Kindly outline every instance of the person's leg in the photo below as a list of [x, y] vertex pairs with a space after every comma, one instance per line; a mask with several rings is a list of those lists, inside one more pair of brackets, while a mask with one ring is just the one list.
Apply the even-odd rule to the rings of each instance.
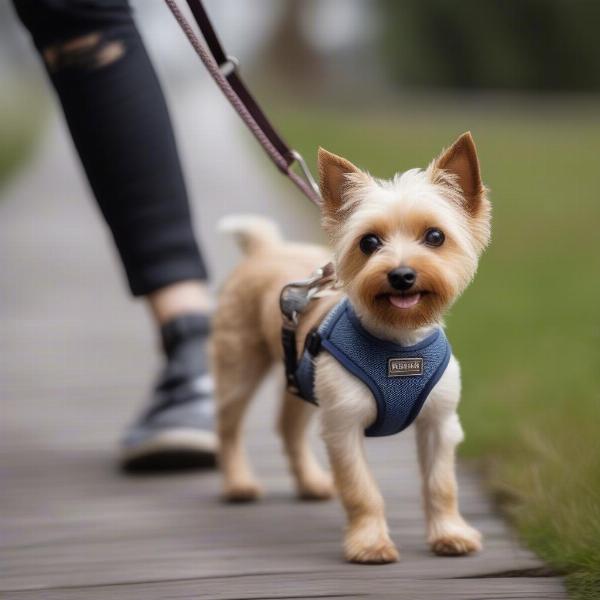
[[206, 313], [210, 311], [211, 307], [211, 302], [210, 295], [206, 286], [203, 282], [197, 281], [182, 281], [161, 288], [149, 294], [146, 298], [153, 317], [158, 324], [163, 325], [182, 314], [186, 314], [192, 312], [201, 312]]
[[[113, 235], [133, 295], [145, 297], [162, 335], [168, 364], [158, 384], [152, 404], [126, 438], [126, 449], [138, 451], [147, 440], [155, 450], [183, 450], [198, 429], [210, 429], [206, 397], [210, 392], [206, 377], [207, 361], [204, 356], [210, 298], [205, 284], [206, 270], [195, 240], [186, 190], [171, 124], [161, 87], [134, 22], [127, 0], [14, 0], [18, 15], [30, 32], [59, 98], [76, 148], [101, 211]], [[201, 447], [212, 457], [215, 452], [211, 431], [203, 431]], [[155, 444], [158, 431], [165, 442], [165, 431], [172, 437], [161, 445]], [[174, 429], [185, 429], [177, 436], [172, 435]], [[196, 410], [202, 401], [202, 411]]]

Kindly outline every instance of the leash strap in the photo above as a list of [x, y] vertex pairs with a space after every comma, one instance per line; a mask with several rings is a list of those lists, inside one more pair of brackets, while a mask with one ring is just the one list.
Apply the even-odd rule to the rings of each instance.
[[[316, 205], [320, 205], [321, 201], [319, 189], [302, 156], [288, 146], [274, 128], [238, 74], [238, 60], [226, 54], [207, 14], [201, 0], [186, 0], [209, 50], [204, 47], [188, 21], [179, 9], [176, 0], [164, 0], [207, 70], [220, 89], [275, 165], [284, 174]], [[293, 170], [295, 164], [299, 165], [302, 175], [300, 175]]]

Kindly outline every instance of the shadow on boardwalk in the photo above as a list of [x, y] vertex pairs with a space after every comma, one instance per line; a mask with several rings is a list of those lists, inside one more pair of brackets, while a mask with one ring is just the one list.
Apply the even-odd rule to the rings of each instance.
[[[219, 501], [219, 480], [216, 472], [152, 478], [127, 478], [115, 471], [113, 451], [122, 426], [138, 407], [155, 363], [155, 344], [142, 308], [127, 300], [112, 263], [110, 246], [89, 202], [61, 130], [53, 124], [34, 163], [0, 200], [0, 256], [2, 261], [0, 335], [2, 501], [0, 547], [0, 596], [4, 599], [257, 598], [398, 597], [429, 600], [455, 598], [564, 598], [563, 582], [553, 577], [534, 577], [540, 562], [517, 544], [484, 497], [472, 473], [460, 472], [461, 503], [465, 514], [485, 535], [486, 551], [472, 558], [437, 558], [426, 552], [411, 432], [387, 439], [369, 441], [368, 449], [387, 502], [392, 534], [402, 553], [401, 563], [382, 567], [347, 565], [341, 559], [342, 513], [337, 503], [313, 504], [295, 502], [272, 425], [275, 406], [272, 386], [263, 390], [253, 410], [249, 430], [249, 448], [269, 495], [258, 505], [226, 506]], [[253, 205], [246, 194], [254, 189], [260, 212], [271, 212], [300, 238], [312, 230], [317, 216], [296, 207], [274, 196], [271, 179], [256, 172], [261, 160], [248, 155], [247, 139], [240, 140], [229, 114], [222, 114], [223, 130], [201, 122], [182, 136], [183, 153], [201, 163], [186, 165], [194, 195], [203, 200], [201, 231], [219, 279], [231, 265], [234, 255], [212, 230], [217, 215]], [[180, 112], [199, 115], [194, 94], [181, 100]], [[222, 159], [226, 155], [235, 160], [237, 177], [232, 177]], [[203, 156], [195, 145], [206, 143]]]

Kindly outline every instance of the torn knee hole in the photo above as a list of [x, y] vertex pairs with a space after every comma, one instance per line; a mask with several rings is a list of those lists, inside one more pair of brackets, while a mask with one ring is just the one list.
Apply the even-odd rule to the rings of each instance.
[[123, 42], [119, 40], [106, 40], [98, 33], [91, 33], [67, 41], [48, 46], [43, 51], [43, 59], [52, 73], [68, 68], [93, 70], [107, 66], [119, 60], [125, 54], [125, 47]]

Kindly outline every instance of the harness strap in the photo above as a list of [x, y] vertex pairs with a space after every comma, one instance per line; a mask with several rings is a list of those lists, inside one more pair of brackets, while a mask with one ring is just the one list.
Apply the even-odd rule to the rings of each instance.
[[281, 339], [282, 343], [286, 383], [287, 390], [298, 396], [299, 390], [297, 375], [298, 363], [296, 329], [284, 326], [281, 328]]
[[[335, 272], [332, 262], [318, 269], [307, 279], [291, 282], [284, 286], [280, 295], [280, 308], [283, 320], [281, 334], [287, 388], [292, 394], [300, 395], [297, 372], [299, 364], [297, 352], [297, 341], [296, 332], [299, 319], [317, 294], [324, 289], [333, 285], [335, 280]], [[306, 336], [305, 347], [314, 358], [320, 349], [320, 338], [317, 330], [313, 330]]]
[[[164, 0], [207, 70], [220, 89], [275, 165], [284, 174], [316, 205], [320, 205], [321, 201], [318, 187], [300, 154], [288, 146], [274, 128], [237, 73], [237, 60], [226, 54], [203, 6], [201, 0], [186, 0], [210, 51], [204, 47], [174, 0]], [[295, 163], [299, 163], [303, 176], [301, 176], [292, 169]]]

